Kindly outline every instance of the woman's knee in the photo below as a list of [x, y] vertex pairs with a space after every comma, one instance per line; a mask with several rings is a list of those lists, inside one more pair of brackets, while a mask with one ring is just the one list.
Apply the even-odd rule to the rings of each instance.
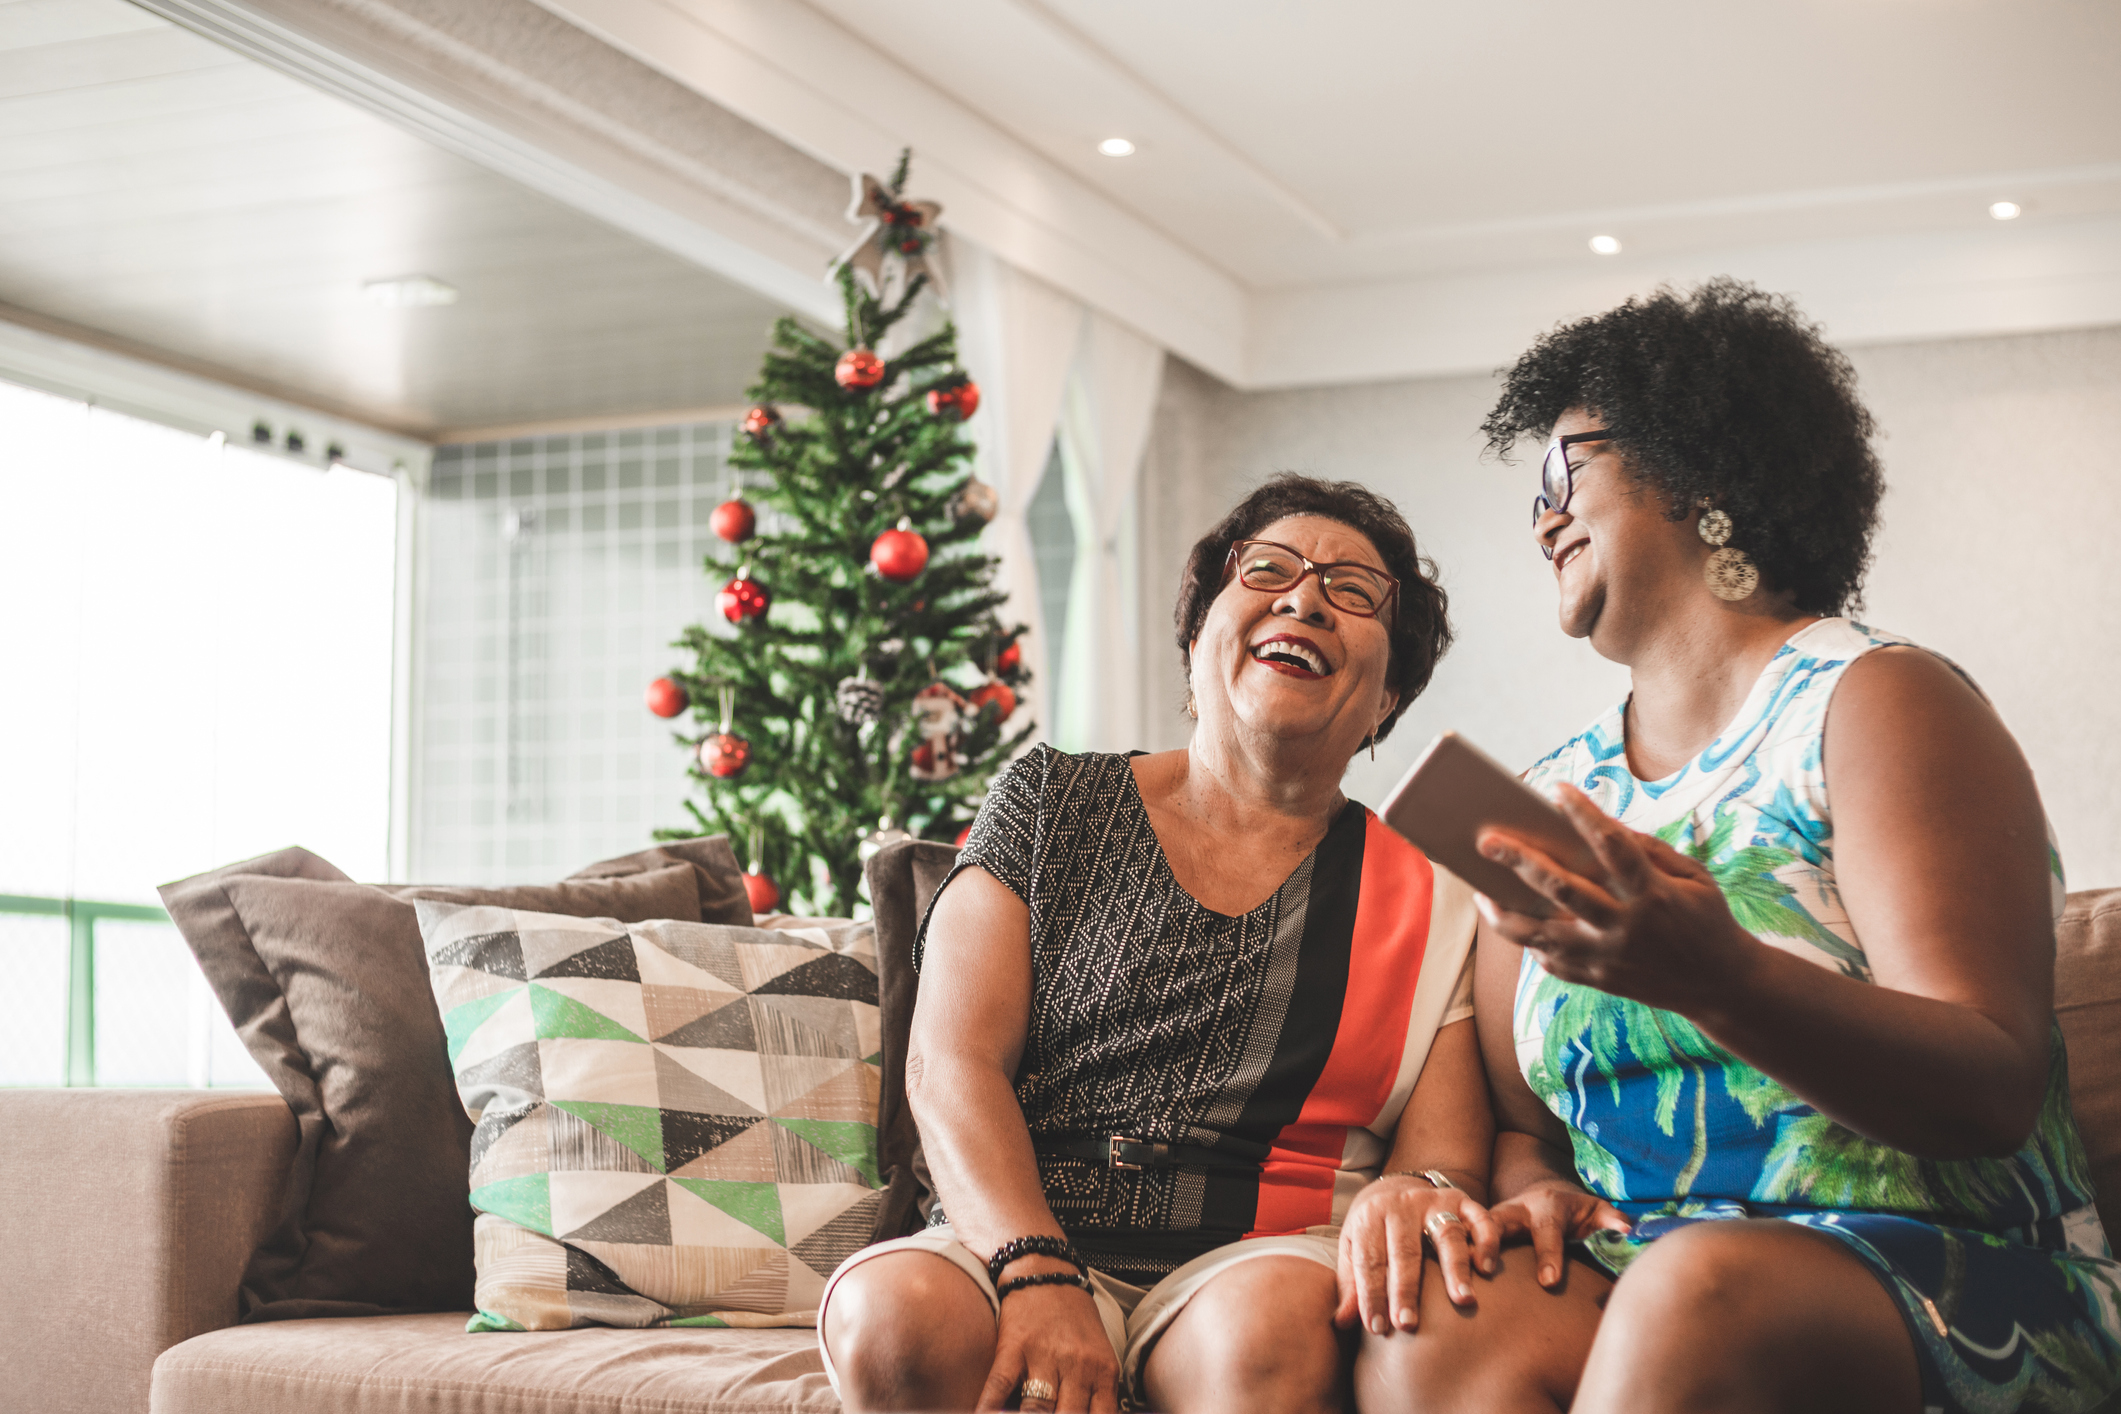
[[1143, 1373], [1150, 1397], [1160, 1407], [1194, 1407], [1197, 1395], [1228, 1408], [1336, 1408], [1344, 1379], [1344, 1341], [1331, 1323], [1338, 1288], [1333, 1270], [1303, 1258], [1272, 1257], [1249, 1260], [1219, 1274], [1194, 1295], [1152, 1351]]
[[1566, 1408], [1596, 1334], [1609, 1282], [1595, 1269], [1573, 1262], [1559, 1291], [1538, 1285], [1531, 1248], [1505, 1249], [1496, 1274], [1475, 1277], [1475, 1305], [1464, 1308], [1451, 1303], [1434, 1259], [1426, 1263], [1417, 1329], [1363, 1337], [1354, 1370], [1355, 1403], [1364, 1414], [1416, 1409], [1423, 1414], [1497, 1414]]
[[1697, 1223], [1660, 1238], [1636, 1256], [1612, 1294], [1606, 1324], [1632, 1343], [1647, 1340], [1691, 1343], [1703, 1329], [1726, 1332], [1756, 1328], [1749, 1315], [1761, 1302], [1782, 1232], [1762, 1229], [1752, 1222]]
[[975, 1389], [993, 1355], [996, 1329], [991, 1310], [976, 1283], [945, 1258], [926, 1252], [897, 1252], [867, 1260], [847, 1272], [834, 1287], [822, 1319], [825, 1344], [849, 1403], [863, 1408], [904, 1407], [903, 1398], [938, 1395], [970, 1378]]

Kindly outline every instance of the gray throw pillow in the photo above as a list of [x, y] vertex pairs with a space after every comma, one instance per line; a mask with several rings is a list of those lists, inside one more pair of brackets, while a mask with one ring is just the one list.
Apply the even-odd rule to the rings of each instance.
[[585, 874], [553, 885], [493, 889], [359, 884], [308, 851], [292, 848], [163, 887], [160, 895], [243, 1040], [296, 1116], [299, 1138], [273, 1230], [254, 1254], [240, 1292], [245, 1321], [470, 1308], [472, 1285], [471, 1216], [465, 1184], [471, 1129], [455, 1093], [441, 1020], [433, 1002], [413, 898], [639, 921], [670, 918], [749, 925], [737, 862], [723, 837], [685, 841], [594, 865]]

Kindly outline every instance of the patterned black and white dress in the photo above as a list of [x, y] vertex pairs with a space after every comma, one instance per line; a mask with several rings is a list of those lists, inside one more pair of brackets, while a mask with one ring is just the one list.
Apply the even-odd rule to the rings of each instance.
[[[1034, 1142], [1121, 1136], [1214, 1149], [1226, 1164], [1125, 1172], [1064, 1155], [1040, 1154], [1041, 1181], [1055, 1217], [1096, 1269], [1144, 1288], [1214, 1249], [1252, 1237], [1332, 1231], [1383, 1160], [1437, 1029], [1470, 1014], [1471, 893], [1358, 803], [1348, 803], [1317, 848], [1263, 905], [1235, 918], [1206, 909], [1179, 885], [1159, 844], [1127, 756], [1065, 753], [1040, 745], [997, 778], [954, 870], [982, 867], [1028, 905], [1033, 969], [1031, 1011], [1016, 1092]], [[914, 958], [924, 964], [925, 919]]]

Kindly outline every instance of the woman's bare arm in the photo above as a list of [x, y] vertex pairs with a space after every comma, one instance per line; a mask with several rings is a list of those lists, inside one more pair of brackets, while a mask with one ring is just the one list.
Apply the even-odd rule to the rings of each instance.
[[907, 1095], [939, 1193], [958, 1238], [982, 1257], [1016, 1236], [1063, 1235], [1044, 1198], [1029, 1133], [1013, 1087], [1026, 1035], [1031, 993], [1029, 913], [1023, 901], [977, 865], [961, 872], [938, 897], [931, 916], [906, 1068]]
[[1515, 995], [1524, 951], [1482, 924], [1476, 936], [1475, 1006], [1488, 1086], [1494, 1098], [1495, 1136], [1492, 1159], [1493, 1215], [1505, 1235], [1529, 1235], [1537, 1258], [1537, 1280], [1550, 1287], [1563, 1280], [1565, 1246], [1599, 1229], [1626, 1230], [1629, 1222], [1604, 1201], [1588, 1193], [1576, 1179], [1566, 1125], [1539, 1101], [1518, 1069], [1514, 1038]]
[[[946, 1213], [959, 1240], [982, 1260], [1012, 1238], [1030, 1235], [1065, 1236], [1045, 1200], [1030, 1136], [1012, 1085], [1026, 1039], [1031, 993], [1029, 914], [1023, 902], [985, 870], [973, 865], [957, 875], [937, 899], [930, 920], [906, 1071], [907, 1094]], [[994, 1359], [978, 1406], [982, 1410], [1001, 1409], [1028, 1375], [1055, 1383], [1061, 1408], [1116, 1409], [1117, 1360], [1091, 1296], [1077, 1286], [1051, 1285], [1020, 1290], [1003, 1300]], [[1029, 1255], [1004, 1269], [1007, 1278], [1075, 1269], [1062, 1259]]]

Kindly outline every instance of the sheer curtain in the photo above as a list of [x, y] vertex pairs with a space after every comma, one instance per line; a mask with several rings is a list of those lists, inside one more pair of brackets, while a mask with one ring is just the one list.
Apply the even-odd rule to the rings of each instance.
[[0, 659], [7, 677], [0, 708], [0, 935], [13, 944], [0, 954], [0, 1083], [81, 1083], [81, 1067], [65, 1068], [63, 1039], [74, 980], [66, 916], [27, 911], [40, 901], [130, 906], [134, 916], [95, 923], [93, 1002], [73, 997], [75, 1019], [95, 1016], [94, 1078], [102, 1083], [198, 1083], [252, 1073], [178, 937], [152, 913], [156, 884], [291, 844], [304, 844], [361, 879], [386, 874], [391, 776], [391, 688], [397, 486], [386, 477], [308, 467], [0, 381]]
[[960, 359], [982, 390], [982, 407], [967, 427], [978, 447], [977, 474], [996, 489], [1001, 508], [985, 533], [983, 548], [998, 559], [997, 587], [1010, 596], [999, 612], [1004, 622], [1029, 626], [1020, 641], [1026, 661], [1035, 669], [1028, 702], [1043, 739], [1056, 740], [1055, 702], [1042, 669], [1047, 662], [1046, 626], [1040, 600], [1037, 564], [1025, 516], [1047, 462], [1084, 317], [1081, 305], [968, 241], [953, 237], [950, 242], [952, 314], [958, 327]]
[[1143, 746], [1144, 706], [1142, 635], [1144, 605], [1139, 573], [1139, 480], [1157, 401], [1164, 358], [1162, 348], [1100, 313], [1086, 314], [1064, 403], [1059, 444], [1077, 542], [1064, 649], [1063, 693], [1056, 742], [1067, 750], [1125, 751]]

